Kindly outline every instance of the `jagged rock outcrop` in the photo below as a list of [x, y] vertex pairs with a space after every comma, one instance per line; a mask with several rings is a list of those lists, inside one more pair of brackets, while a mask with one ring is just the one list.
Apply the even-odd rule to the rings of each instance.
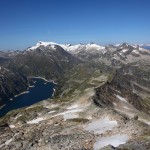
[[[111, 74], [109, 77], [108, 81], [102, 86], [101, 87], [96, 89], [96, 95], [94, 101], [97, 104], [102, 107], [108, 107], [108, 106], [112, 107], [113, 104], [116, 100], [116, 95], [119, 95], [123, 97], [131, 104], [137, 109], [146, 113], [150, 114], [150, 102], [149, 98], [150, 94], [149, 86], [150, 81], [148, 77], [149, 73], [149, 70], [146, 71], [148, 72], [139, 72], [137, 75], [138, 69], [139, 68], [134, 68], [134, 66], [127, 66], [123, 68], [121, 68], [116, 70], [116, 72]], [[131, 71], [132, 69], [132, 74], [128, 72]]]

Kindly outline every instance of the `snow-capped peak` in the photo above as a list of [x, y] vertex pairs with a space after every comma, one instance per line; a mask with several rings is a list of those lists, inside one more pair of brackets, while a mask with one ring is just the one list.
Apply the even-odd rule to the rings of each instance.
[[72, 45], [68, 46], [66, 50], [69, 51], [73, 51], [78, 50], [84, 47], [84, 45], [80, 44], [75, 44], [77, 45]]
[[90, 43], [92, 44], [87, 44], [86, 47], [87, 51], [89, 49], [101, 50], [99, 49], [105, 49], [105, 47], [98, 45], [94, 43]]
[[73, 54], [78, 53], [82, 51], [89, 52], [89, 53], [95, 51], [101, 50], [105, 49], [105, 47], [98, 45], [94, 43], [89, 43], [91, 44], [79, 44], [66, 46], [59, 45], [61, 46], [67, 51], [71, 53], [75, 53]]
[[46, 42], [40, 41], [36, 44], [44, 45], [42, 46], [53, 45], [57, 45], [57, 43], [53, 42]]
[[145, 49], [150, 50], [150, 44], [140, 44], [140, 47]]
[[47, 47], [45, 46], [51, 45], [54, 49], [54, 45], [59, 45], [57, 43], [51, 42], [47, 42], [39, 41], [36, 45], [29, 48], [26, 50], [34, 50], [41, 46]]
[[115, 44], [116, 47], [118, 47], [122, 44]]
[[78, 52], [83, 51], [91, 53], [101, 50], [104, 50], [105, 48], [105, 47], [98, 45], [94, 43], [86, 44], [78, 44], [74, 45], [68, 44], [60, 44], [53, 42], [47, 42], [39, 41], [36, 45], [31, 47], [26, 50], [29, 51], [35, 50], [41, 46], [48, 47], [46, 46], [51, 46], [52, 49], [56, 49], [55, 45], [56, 46], [57, 45], [61, 47], [65, 50], [71, 53], [80, 53]]
[[150, 44], [140, 44], [140, 46], [150, 46]]

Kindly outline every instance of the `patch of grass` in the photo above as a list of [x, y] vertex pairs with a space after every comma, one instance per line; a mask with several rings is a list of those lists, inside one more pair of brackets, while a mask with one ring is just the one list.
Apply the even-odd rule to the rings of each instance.
[[111, 74], [109, 74], [108, 78], [107, 82], [108, 80], [108, 83], [111, 83], [116, 73], [115, 69]]
[[61, 108], [58, 107], [54, 107], [56, 108], [53, 108], [49, 111], [57, 111]]
[[26, 112], [37, 112], [44, 109], [44, 107], [42, 106], [34, 106], [36, 107], [32, 107], [24, 110], [21, 112], [25, 111]]
[[27, 115], [23, 115], [19, 117], [18, 117], [16, 121], [18, 121], [16, 122], [20, 121], [24, 123], [26, 122], [28, 118], [27, 119]]
[[15, 118], [17, 115], [21, 110], [22, 109], [15, 109], [17, 110], [13, 110], [7, 113], [7, 114], [0, 118], [0, 123], [2, 122], [5, 123], [9, 123], [7, 122], [11, 119], [9, 118]]
[[72, 119], [67, 119], [67, 121], [75, 122], [80, 123], [85, 123], [89, 121], [88, 119], [84, 118], [74, 118]]
[[68, 72], [58, 81], [59, 85], [57, 86], [56, 93], [55, 97], [70, 97], [75, 94], [76, 91], [80, 91], [82, 93], [85, 89], [89, 88], [96, 87], [101, 84], [102, 84], [101, 80], [94, 81], [95, 78], [95, 80], [101, 76], [102, 75], [107, 73], [102, 72], [100, 68], [100, 65], [95, 64], [91, 63], [87, 64], [85, 64], [79, 65], [73, 68]]
[[29, 118], [34, 117], [36, 116], [37, 112], [43, 111], [44, 109], [44, 107], [42, 106], [34, 106], [36, 107], [28, 108], [29, 109], [22, 108], [14, 110], [11, 111], [6, 114], [6, 115], [1, 118], [0, 119], [0, 123], [7, 123], [13, 119], [19, 114], [21, 114], [21, 116], [16, 119], [16, 123], [18, 121], [22, 121], [24, 122], [29, 119]]
[[70, 96], [67, 95], [67, 96], [61, 98], [57, 97], [56, 97], [52, 100], [56, 102], [56, 103], [65, 102], [69, 101], [70, 100]]

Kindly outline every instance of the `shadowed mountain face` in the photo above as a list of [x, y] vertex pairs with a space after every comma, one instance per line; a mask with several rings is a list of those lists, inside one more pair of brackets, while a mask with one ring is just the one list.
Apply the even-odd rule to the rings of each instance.
[[[116, 107], [117, 102], [116, 99], [118, 97], [122, 97], [124, 98], [120, 98], [127, 103], [129, 103], [138, 110], [147, 114], [150, 114], [150, 93], [149, 80], [145, 81], [145, 79], [138, 77], [140, 76], [140, 72], [136, 77], [134, 70], [136, 68], [133, 68], [133, 74], [129, 74], [127, 67], [126, 70], [121, 68], [122, 69], [118, 69], [115, 73], [112, 73], [109, 77], [109, 79], [103, 86], [96, 89], [96, 95], [94, 100], [96, 104], [97, 104], [102, 107]], [[148, 71], [147, 74], [145, 72], [145, 75], [147, 75], [150, 73]], [[137, 72], [137, 67], [136, 70]]]
[[74, 57], [59, 46], [52, 47], [48, 45], [49, 46], [40, 46], [33, 50], [29, 51], [27, 50], [20, 54], [17, 54], [11, 61], [8, 65], [8, 68], [15, 71], [18, 70], [27, 76], [39, 76], [44, 77], [47, 79], [55, 80], [59, 77], [66, 71], [71, 68], [79, 62], [79, 60], [78, 59]]
[[0, 68], [0, 88], [1, 86], [0, 91], [0, 105], [3, 105], [12, 98], [13, 98], [15, 94], [16, 95], [22, 92], [27, 90], [28, 84], [27, 78], [25, 76], [18, 73], [15, 73], [5, 68], [1, 67]]

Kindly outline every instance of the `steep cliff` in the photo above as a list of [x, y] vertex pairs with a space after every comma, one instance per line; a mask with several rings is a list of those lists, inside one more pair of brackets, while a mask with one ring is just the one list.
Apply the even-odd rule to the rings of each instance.
[[3, 67], [0, 67], [0, 105], [3, 105], [8, 101], [16, 95], [26, 90], [28, 86], [28, 82], [26, 77], [18, 73], [14, 73], [11, 71]]

